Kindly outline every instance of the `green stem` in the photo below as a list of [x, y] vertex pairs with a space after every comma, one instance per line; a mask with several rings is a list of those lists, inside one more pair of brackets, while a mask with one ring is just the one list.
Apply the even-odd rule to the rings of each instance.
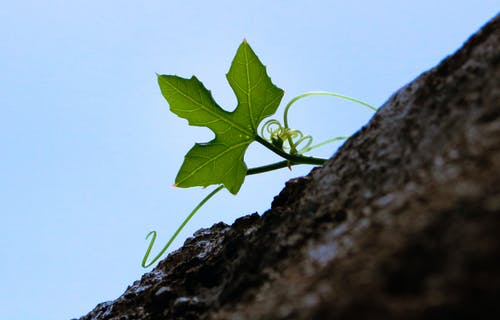
[[287, 160], [282, 161], [271, 164], [248, 169], [246, 175], [252, 175], [261, 173], [275, 170], [287, 167], [288, 168], [295, 165], [304, 164], [302, 163], [294, 163]]
[[255, 140], [273, 152], [295, 164], [303, 164], [322, 165], [327, 159], [311, 157], [296, 155], [289, 154], [282, 150], [276, 147], [261, 137], [256, 134]]
[[261, 166], [248, 169], [246, 175], [252, 175], [275, 170], [291, 166], [292, 165], [289, 161], [285, 160], [283, 161], [277, 162], [272, 164]]
[[150, 254], [152, 248], [155, 242], [157, 235], [156, 231], [150, 231], [146, 237], [146, 241], [152, 234], [152, 238], [145, 254], [142, 261], [142, 265], [144, 268], [148, 268], [158, 260], [162, 256], [184, 227], [199, 209], [211, 198], [218, 192], [223, 189], [224, 185], [221, 185], [206, 196], [191, 212], [184, 221], [177, 229], [173, 236], [169, 240], [162, 250], [155, 256], [151, 262], [147, 263], [147, 260]]

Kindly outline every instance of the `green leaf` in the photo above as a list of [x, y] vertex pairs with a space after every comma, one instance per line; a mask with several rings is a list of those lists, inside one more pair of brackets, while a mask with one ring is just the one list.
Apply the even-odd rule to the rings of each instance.
[[170, 106], [170, 110], [182, 118], [187, 119], [190, 125], [209, 127], [215, 134], [215, 138], [207, 143], [196, 143], [192, 149], [187, 153], [175, 181], [178, 187], [208, 186], [214, 184], [223, 184], [231, 193], [236, 194], [243, 183], [247, 171], [247, 167], [244, 161], [244, 155], [247, 148], [257, 135], [257, 128], [263, 119], [275, 113], [279, 105], [284, 92], [273, 84], [267, 74], [266, 69], [245, 40], [238, 49], [229, 71], [226, 76], [229, 83], [235, 93], [238, 103], [237, 108], [232, 112], [225, 111], [214, 100], [211, 94], [195, 76], [189, 79], [171, 75], [161, 75], [157, 77], [161, 91]]

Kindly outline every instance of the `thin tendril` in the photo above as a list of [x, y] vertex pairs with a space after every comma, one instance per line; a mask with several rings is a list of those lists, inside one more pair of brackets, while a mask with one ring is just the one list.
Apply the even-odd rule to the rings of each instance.
[[302, 142], [307, 141], [305, 144], [305, 145], [301, 150], [296, 153], [301, 154], [305, 153], [304, 152], [303, 150], [308, 150], [313, 141], [313, 140], [312, 136], [308, 135], [304, 136], [303, 136], [297, 140], [294, 144], [294, 147], [297, 148]]
[[[374, 111], [377, 111], [377, 109], [369, 104], [361, 100], [344, 95], [339, 94], [331, 92], [323, 91], [314, 91], [312, 92], [307, 92], [293, 98], [286, 106], [284, 112], [284, 127], [283, 129], [285, 132], [289, 130], [288, 117], [288, 112], [290, 108], [294, 103], [303, 98], [311, 96], [331, 96], [342, 99], [347, 100], [359, 104], [368, 108]], [[301, 154], [305, 153], [311, 150], [329, 143], [340, 140], [341, 137], [330, 139], [323, 142], [312, 147], [309, 145], [312, 144], [312, 136], [310, 139], [308, 144], [303, 148], [297, 152], [296, 148], [301, 141], [303, 140], [299, 138], [297, 142], [293, 143], [293, 137], [290, 135], [287, 137], [288, 143], [291, 147], [291, 153], [294, 154], [296, 153]], [[309, 136], [304, 136], [304, 140], [307, 137], [309, 140]]]
[[284, 127], [289, 129], [288, 122], [288, 111], [293, 104], [297, 101], [303, 98], [311, 96], [331, 96], [350, 101], [359, 104], [368, 108], [373, 111], [377, 111], [377, 109], [369, 104], [358, 99], [343, 95], [326, 91], [313, 91], [311, 92], [307, 92], [293, 98], [286, 106], [284, 112]]
[[156, 231], [150, 231], [146, 237], [146, 241], [152, 234], [152, 238], [150, 243], [141, 263], [144, 268], [147, 268], [154, 264], [165, 252], [181, 231], [198, 210], [211, 198], [218, 192], [223, 189], [224, 185], [221, 185], [215, 189], [204, 198], [191, 212], [186, 218], [182, 224], [178, 227], [176, 231], [161, 251], [155, 256], [151, 262], [147, 263], [147, 260], [150, 254], [152, 248], [155, 242], [157, 235]]
[[345, 137], [341, 136], [343, 137], [337, 137], [330, 139], [324, 141], [313, 146], [308, 146], [300, 150], [299, 153], [302, 154], [308, 152], [312, 150], [320, 147], [337, 141], [344, 140], [348, 139], [350, 137]]

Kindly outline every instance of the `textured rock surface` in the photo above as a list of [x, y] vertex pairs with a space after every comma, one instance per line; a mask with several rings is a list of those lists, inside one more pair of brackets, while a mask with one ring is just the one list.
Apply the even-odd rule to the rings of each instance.
[[231, 227], [222, 223], [200, 230], [179, 249], [131, 286], [117, 300], [100, 304], [81, 320], [102, 319], [363, 319], [467, 319], [500, 318], [500, 17], [497, 16], [456, 53], [397, 92], [356, 135], [349, 139], [324, 167], [315, 169], [306, 177], [292, 180], [274, 201], [271, 209], [261, 216], [254, 214], [238, 219]]

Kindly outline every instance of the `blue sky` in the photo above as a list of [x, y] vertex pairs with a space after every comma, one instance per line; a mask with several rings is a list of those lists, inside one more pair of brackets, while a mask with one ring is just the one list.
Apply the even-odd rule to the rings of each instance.
[[[195, 143], [211, 140], [212, 134], [204, 128], [189, 127], [186, 121], [171, 114], [157, 86], [155, 73], [174, 74], [185, 77], [195, 74], [212, 92], [216, 101], [227, 109], [235, 108], [236, 100], [224, 77], [238, 46], [245, 37], [267, 68], [273, 82], [286, 91], [283, 103], [306, 90], [328, 90], [353, 96], [379, 107], [395, 91], [460, 47], [467, 38], [498, 12], [500, 1], [346, 1], [165, 1], [20, 1], [5, 2], [0, 9], [0, 202], [3, 229], [0, 238], [1, 265], [0, 319], [68, 319], [83, 315], [100, 302], [115, 299], [145, 271], [139, 264], [148, 243], [143, 239], [150, 230], [158, 230], [158, 250], [190, 211], [212, 188], [175, 189], [171, 186], [185, 154]], [[307, 173], [311, 168], [307, 166], [249, 177], [236, 197], [224, 190], [204, 207], [181, 234], [171, 249], [176, 249], [197, 229], [221, 221], [232, 223], [237, 217], [257, 211], [264, 212], [287, 179]], [[370, 118], [371, 112], [358, 106], [330, 98], [316, 97], [299, 102], [290, 113], [291, 126], [313, 135], [317, 141], [340, 135], [351, 135]], [[260, 147], [251, 145], [246, 160], [250, 167], [278, 160]], [[317, 156], [330, 157], [339, 145], [332, 145], [316, 151]]]

